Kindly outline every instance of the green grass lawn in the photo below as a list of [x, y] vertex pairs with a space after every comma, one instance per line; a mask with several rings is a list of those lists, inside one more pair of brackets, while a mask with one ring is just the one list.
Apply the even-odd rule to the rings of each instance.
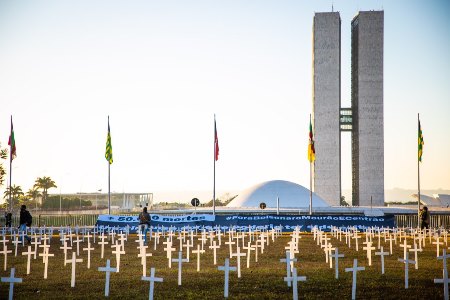
[[[352, 266], [354, 257], [358, 259], [358, 265], [367, 267], [365, 271], [358, 272], [357, 287], [357, 299], [443, 299], [443, 284], [434, 284], [433, 278], [442, 278], [442, 260], [436, 260], [436, 247], [427, 243], [423, 253], [419, 253], [419, 269], [415, 270], [410, 264], [409, 289], [404, 289], [404, 265], [397, 259], [403, 257], [403, 249], [395, 245], [393, 255], [385, 258], [385, 275], [381, 274], [380, 256], [373, 256], [373, 265], [369, 267], [365, 252], [360, 244], [359, 252], [355, 252], [354, 241], [350, 249], [343, 243], [332, 237], [331, 242], [345, 257], [340, 259], [339, 280], [334, 279], [334, 272], [325, 261], [325, 254], [309, 234], [303, 234], [299, 245], [300, 253], [296, 254], [298, 275], [307, 277], [307, 281], [298, 283], [299, 297], [309, 299], [351, 299], [352, 274], [344, 272], [344, 269]], [[30, 275], [26, 275], [26, 257], [20, 254], [27, 249], [20, 246], [18, 256], [8, 255], [8, 271], [3, 271], [3, 255], [0, 255], [1, 277], [8, 277], [12, 266], [16, 268], [16, 277], [23, 277], [23, 283], [14, 285], [15, 299], [91, 299], [104, 298], [105, 273], [96, 269], [106, 266], [106, 259], [110, 258], [113, 268], [116, 263], [115, 256], [111, 254], [110, 244], [105, 247], [105, 258], [100, 260], [100, 246], [96, 245], [91, 257], [91, 268], [87, 270], [87, 252], [80, 254], [84, 261], [77, 264], [75, 288], [70, 287], [71, 265], [63, 266], [63, 255], [58, 238], [54, 236], [50, 251], [56, 256], [49, 258], [48, 279], [43, 279], [44, 266], [40, 257], [32, 261]], [[155, 252], [151, 241], [149, 250], [154, 256], [147, 258], [147, 268], [156, 267], [156, 276], [164, 279], [163, 283], [155, 283], [155, 299], [223, 299], [224, 271], [218, 271], [217, 266], [224, 265], [224, 260], [228, 254], [228, 245], [223, 245], [218, 254], [218, 264], [214, 267], [212, 250], [208, 250], [201, 257], [201, 272], [196, 272], [196, 255], [191, 253], [190, 262], [183, 264], [182, 287], [177, 284], [178, 266], [175, 262], [169, 270], [162, 238]], [[237, 272], [230, 272], [229, 297], [235, 299], [292, 299], [292, 291], [283, 280], [286, 270], [286, 265], [278, 261], [285, 256], [285, 247], [290, 239], [286, 234], [268, 246], [255, 264], [254, 254], [247, 270], [245, 257], [241, 262], [243, 278], [237, 279]], [[121, 259], [120, 273], [111, 273], [110, 298], [117, 299], [148, 299], [149, 283], [141, 280], [142, 272], [135, 235], [131, 235], [125, 245], [126, 253]], [[7, 299], [9, 287], [8, 283], [0, 283], [0, 299]], [[229, 263], [236, 267], [236, 258], [231, 258]], [[174, 247], [179, 250], [178, 240], [174, 239]], [[389, 251], [389, 245], [383, 243], [385, 251]], [[229, 239], [224, 237], [222, 243]], [[196, 237], [193, 244], [197, 245]], [[79, 248], [85, 247], [86, 242]]]

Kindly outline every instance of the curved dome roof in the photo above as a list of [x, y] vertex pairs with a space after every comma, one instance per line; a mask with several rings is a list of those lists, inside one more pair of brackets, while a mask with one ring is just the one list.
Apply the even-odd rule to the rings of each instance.
[[[274, 181], [269, 181], [258, 184], [247, 189], [242, 192], [233, 200], [226, 207], [259, 207], [260, 203], [264, 202], [268, 208], [276, 208], [277, 196], [280, 200], [280, 208], [292, 208], [309, 207], [310, 190], [298, 184], [289, 181], [279, 180], [272, 180]], [[328, 207], [329, 205], [327, 202], [314, 193], [313, 194], [313, 207]]]

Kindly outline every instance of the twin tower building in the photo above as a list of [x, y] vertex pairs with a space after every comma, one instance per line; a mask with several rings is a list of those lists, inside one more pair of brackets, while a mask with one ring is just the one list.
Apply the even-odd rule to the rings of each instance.
[[351, 22], [351, 107], [341, 107], [341, 21], [339, 12], [315, 13], [313, 27], [313, 118], [316, 158], [313, 171], [314, 191], [331, 205], [340, 205], [341, 193], [341, 131], [351, 131], [352, 171], [352, 205], [363, 206], [369, 205], [384, 206], [384, 143], [383, 98], [383, 67], [384, 11], [364, 11], [357, 14]]

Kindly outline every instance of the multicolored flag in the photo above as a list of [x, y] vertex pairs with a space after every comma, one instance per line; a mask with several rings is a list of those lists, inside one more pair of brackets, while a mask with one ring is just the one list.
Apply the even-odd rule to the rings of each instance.
[[9, 138], [8, 144], [10, 147], [10, 160], [12, 161], [17, 156], [16, 149], [16, 145], [15, 140], [13, 127], [12, 116], [11, 117], [11, 130]]
[[214, 146], [215, 151], [214, 149], [214, 155], [215, 161], [217, 161], [219, 157], [219, 147], [217, 131], [216, 125], [216, 121], [214, 119], [214, 129], [215, 133], [214, 142], [215, 148]]
[[111, 137], [110, 130], [109, 119], [109, 115], [108, 118], [108, 129], [106, 145], [105, 157], [107, 161], [111, 164], [113, 163], [113, 157], [112, 148]]
[[422, 132], [420, 122], [420, 120], [419, 119], [418, 126], [418, 161], [421, 162], [422, 160], [423, 149], [424, 141]]
[[314, 160], [315, 162], [315, 152], [313, 135], [311, 118], [310, 116], [309, 134], [308, 154], [308, 159], [311, 164]]

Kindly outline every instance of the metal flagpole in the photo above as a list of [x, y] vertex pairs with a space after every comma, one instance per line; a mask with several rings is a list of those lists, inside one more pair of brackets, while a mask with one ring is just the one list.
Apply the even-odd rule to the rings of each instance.
[[216, 126], [216, 118], [214, 113], [214, 144], [213, 142], [214, 148], [214, 152], [213, 159], [214, 163], [213, 172], [214, 173], [213, 176], [213, 215], [215, 215], [215, 171], [216, 153], [216, 133], [217, 135]]
[[310, 162], [310, 197], [309, 210], [309, 214], [312, 215], [312, 162]]
[[[418, 180], [418, 213], [418, 220], [417, 225], [419, 229], [420, 226], [420, 163], [419, 158], [417, 155]], [[419, 113], [418, 114], [418, 135], [420, 134], [420, 130], [421, 130], [420, 126], [420, 122]], [[421, 136], [418, 136], [418, 140], [420, 137]], [[420, 143], [420, 141], [417, 142]], [[419, 152], [419, 147], [418, 150]]]
[[13, 129], [12, 118], [12, 114], [11, 116], [11, 124], [10, 137], [9, 142], [10, 140], [10, 164], [9, 189], [9, 194], [10, 210], [11, 214], [13, 212], [12, 193], [11, 187], [12, 185], [12, 157], [13, 153], [12, 152], [13, 148], [12, 134]]
[[[310, 160], [310, 197], [309, 210], [309, 214], [312, 215], [312, 160]], [[310, 115], [310, 126], [311, 124], [311, 113]], [[309, 143], [313, 142], [311, 140], [310, 139]], [[311, 137], [309, 138], [311, 139]], [[310, 145], [309, 147], [311, 147]], [[308, 151], [310, 151], [309, 149]]]
[[[111, 213], [111, 207], [110, 190], [110, 168], [111, 162], [109, 158], [108, 161], [108, 215], [112, 214]], [[108, 117], [108, 139], [110, 142], [110, 132], [109, 119], [109, 115]], [[111, 152], [110, 155], [112, 155]], [[110, 147], [112, 147], [111, 145]]]
[[111, 212], [111, 199], [110, 195], [111, 197], [110, 190], [110, 164], [108, 161], [108, 213], [110, 216]]

